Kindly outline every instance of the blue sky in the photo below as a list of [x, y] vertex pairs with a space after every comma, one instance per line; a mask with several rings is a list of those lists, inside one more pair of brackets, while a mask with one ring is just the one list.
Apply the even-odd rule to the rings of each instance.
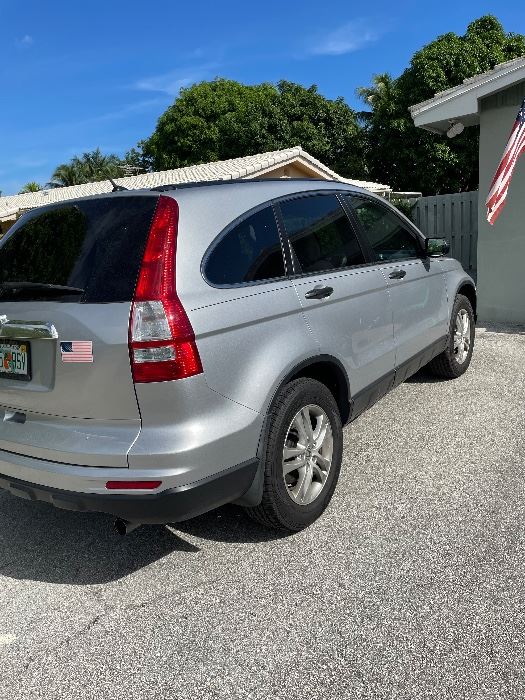
[[406, 67], [414, 51], [446, 31], [464, 32], [469, 21], [489, 12], [497, 15], [508, 31], [525, 32], [525, 11], [520, 3], [500, 3], [469, 0], [453, 3], [390, 2], [356, 3], [340, 0], [318, 1], [270, 0], [260, 3], [242, 1], [150, 3], [114, 0], [80, 2], [0, 0], [0, 189], [4, 195], [16, 192], [28, 180], [46, 183], [56, 165], [95, 147], [122, 155], [139, 140], [150, 135], [160, 114], [172, 102], [181, 86], [219, 75], [249, 83], [287, 79], [309, 85], [316, 82], [321, 92], [332, 99], [342, 94], [353, 107], [360, 106], [355, 96], [356, 87], [369, 84], [373, 74], [387, 70], [396, 76]]

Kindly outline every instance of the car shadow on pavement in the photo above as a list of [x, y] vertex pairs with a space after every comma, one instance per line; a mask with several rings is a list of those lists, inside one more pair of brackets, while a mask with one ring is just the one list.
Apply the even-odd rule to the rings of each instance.
[[201, 550], [163, 525], [142, 527], [123, 537], [114, 532], [112, 516], [96, 513], [76, 513], [65, 511], [43, 503], [28, 502], [0, 491], [0, 576], [24, 580], [37, 580], [52, 583], [84, 585], [107, 583], [129, 575], [176, 551], [192, 554]]
[[424, 367], [404, 381], [409, 384], [414, 383], [430, 384], [435, 383], [442, 383], [447, 380], [443, 378], [439, 377], [435, 375], [428, 369]]
[[494, 334], [521, 335], [525, 335], [525, 325], [515, 323], [491, 322], [483, 322], [479, 328], [478, 326], [478, 331], [485, 331], [485, 333]]
[[219, 542], [232, 543], [251, 543], [264, 542], [282, 539], [291, 536], [291, 533], [265, 527], [250, 519], [241, 507], [231, 504], [184, 522], [176, 523], [171, 526], [177, 531], [203, 539]]
[[281, 538], [285, 533], [266, 529], [252, 521], [236, 506], [227, 506], [185, 522], [172, 525], [148, 525], [140, 527], [123, 537], [114, 530], [112, 516], [98, 513], [80, 513], [65, 511], [43, 503], [25, 501], [0, 491], [0, 576], [21, 580], [32, 580], [59, 584], [82, 585], [104, 584], [127, 576], [175, 552], [182, 552], [191, 555], [200, 551], [200, 547], [187, 540], [187, 536], [213, 541], [234, 543], [267, 541]]

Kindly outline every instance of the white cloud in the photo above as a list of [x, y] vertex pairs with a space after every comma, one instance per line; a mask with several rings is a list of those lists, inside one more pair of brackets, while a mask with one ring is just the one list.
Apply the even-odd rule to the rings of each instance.
[[27, 34], [22, 37], [16, 40], [16, 45], [20, 48], [27, 48], [31, 47], [34, 43], [34, 40], [32, 36], [28, 34]]
[[17, 169], [29, 169], [40, 168], [44, 166], [48, 163], [48, 160], [41, 157], [35, 156], [36, 157], [28, 156], [20, 156], [22, 157], [17, 157], [12, 160], [12, 166]]
[[132, 114], [138, 114], [150, 111], [160, 106], [167, 106], [168, 102], [166, 98], [157, 97], [152, 99], [145, 100], [125, 105], [118, 109], [91, 117], [85, 119], [76, 123], [79, 125], [85, 126], [89, 124], [94, 124], [100, 122], [111, 121], [121, 119]]
[[212, 63], [187, 69], [177, 69], [170, 72], [141, 79], [132, 86], [136, 89], [144, 91], [161, 92], [170, 95], [171, 97], [175, 96], [179, 93], [180, 89], [196, 82], [209, 78], [215, 67]]
[[370, 20], [362, 19], [357, 19], [342, 25], [318, 41], [313, 43], [307, 52], [316, 55], [341, 55], [359, 50], [366, 45], [379, 39], [385, 29], [376, 27]]

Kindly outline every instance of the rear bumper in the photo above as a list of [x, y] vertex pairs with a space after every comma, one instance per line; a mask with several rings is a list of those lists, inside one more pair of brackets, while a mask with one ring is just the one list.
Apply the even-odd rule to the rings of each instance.
[[0, 487], [14, 495], [29, 500], [46, 502], [60, 508], [73, 511], [86, 512], [92, 511], [107, 513], [134, 522], [146, 524], [160, 524], [182, 521], [196, 516], [235, 500], [246, 492], [254, 479], [258, 465], [258, 459], [253, 459], [199, 481], [149, 494], [123, 494], [91, 493], [71, 491], [25, 481], [0, 473]]

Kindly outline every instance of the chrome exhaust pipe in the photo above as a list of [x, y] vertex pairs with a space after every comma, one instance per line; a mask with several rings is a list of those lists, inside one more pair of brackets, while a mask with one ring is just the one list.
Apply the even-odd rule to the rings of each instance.
[[114, 527], [116, 531], [119, 535], [124, 536], [130, 533], [137, 528], [140, 527], [141, 523], [131, 522], [121, 518], [117, 518], [114, 522]]

